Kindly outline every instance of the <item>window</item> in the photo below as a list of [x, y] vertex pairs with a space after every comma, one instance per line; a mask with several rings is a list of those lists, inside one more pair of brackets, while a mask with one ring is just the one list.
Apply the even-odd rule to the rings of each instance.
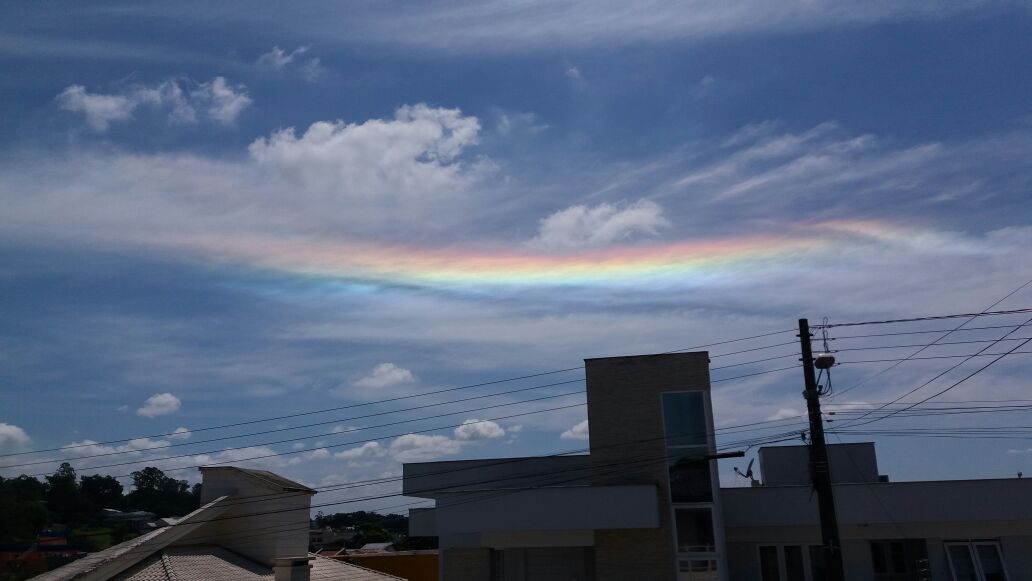
[[822, 581], [825, 577], [823, 571], [823, 561], [820, 557], [820, 547], [800, 545], [759, 546], [760, 556], [760, 581]]
[[704, 396], [702, 392], [674, 392], [663, 394], [663, 418], [668, 447], [700, 447], [708, 451], [709, 440], [706, 425], [706, 420]]
[[921, 578], [920, 571], [920, 563], [928, 558], [927, 547], [924, 540], [916, 539], [900, 539], [896, 540], [879, 540], [870, 542], [871, 558], [875, 581], [917, 581]]
[[671, 499], [673, 503], [710, 502], [713, 500], [710, 467], [710, 462], [705, 456], [705, 449], [690, 450], [686, 453], [672, 458], [669, 465], [669, 476]]
[[712, 514], [710, 508], [677, 508], [675, 512], [676, 528], [678, 547], [678, 552], [682, 553], [701, 552], [715, 552], [715, 541]]
[[678, 564], [678, 581], [717, 581], [719, 578], [718, 573], [718, 569], [716, 560], [710, 559], [693, 559], [689, 560], [681, 560]]
[[993, 541], [965, 541], [963, 542], [946, 542], [945, 546], [953, 581], [1008, 581], [1002, 553], [998, 542]]

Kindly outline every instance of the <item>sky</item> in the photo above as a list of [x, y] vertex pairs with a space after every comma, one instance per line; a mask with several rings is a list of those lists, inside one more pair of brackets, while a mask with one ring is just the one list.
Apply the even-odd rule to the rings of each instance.
[[[266, 468], [316, 487], [385, 478], [383, 483], [322, 493], [316, 501], [326, 503], [397, 492], [401, 462], [548, 454], [584, 449], [583, 358], [673, 351], [794, 328], [799, 318], [836, 323], [1032, 307], [1032, 220], [1032, 12], [1026, 2], [901, 0], [858, 3], [827, 0], [639, 2], [544, 0], [421, 2], [184, 2], [9, 2], [0, 7], [0, 449], [3, 474], [44, 474], [66, 459], [83, 472], [123, 476], [150, 463], [197, 481], [199, 464], [226, 461]], [[832, 370], [833, 386], [850, 393], [825, 404], [838, 414], [890, 401], [919, 402], [990, 361], [946, 356], [1004, 352], [1032, 334], [1021, 314], [979, 317], [912, 360], [886, 368], [940, 336], [932, 333], [852, 339], [848, 335], [949, 330], [966, 319], [828, 330], [841, 365]], [[720, 435], [721, 448], [743, 449], [742, 438], [797, 430], [804, 407], [799, 370], [771, 371], [798, 363], [792, 332], [710, 347], [717, 426], [780, 420], [765, 431]], [[1032, 470], [1032, 441], [1020, 438], [940, 438], [843, 432], [831, 441], [876, 441], [881, 470], [895, 480], [1008, 477]], [[1027, 398], [1030, 362], [1018, 351], [923, 405], [966, 406]], [[889, 418], [866, 429], [1027, 426], [1029, 411]], [[324, 507], [404, 510], [405, 498]], [[720, 464], [724, 486], [746, 485], [731, 470], [746, 460]], [[565, 372], [453, 391], [447, 389], [572, 368]], [[202, 428], [292, 416], [217, 430]]]

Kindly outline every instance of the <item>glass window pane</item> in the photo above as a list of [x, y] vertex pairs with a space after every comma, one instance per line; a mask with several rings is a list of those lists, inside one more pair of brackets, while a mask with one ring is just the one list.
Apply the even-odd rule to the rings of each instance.
[[668, 446], [701, 446], [708, 449], [709, 438], [707, 433], [704, 400], [702, 392], [663, 393], [663, 405], [664, 427]]
[[712, 491], [712, 483], [710, 475], [710, 461], [705, 459], [705, 450], [697, 449], [675, 457], [670, 461], [669, 472], [671, 499], [673, 503], [696, 502], [711, 502], [713, 498]]
[[884, 574], [888, 573], [888, 569], [885, 542], [872, 541], [870, 545], [872, 557], [872, 562], [874, 573], [879, 574]]
[[985, 581], [1005, 581], [1004, 565], [997, 545], [993, 544], [980, 544], [976, 546], [976, 551], [978, 555]]
[[710, 552], [715, 551], [715, 540], [713, 526], [712, 514], [710, 509], [676, 509], [675, 514], [677, 538], [678, 542], [678, 552]]
[[802, 547], [798, 546], [783, 546], [785, 562], [785, 569], [787, 581], [805, 581], [805, 569], [803, 559]]
[[779, 568], [777, 547], [773, 546], [760, 546], [761, 581], [780, 581], [780, 575]]
[[971, 553], [967, 544], [957, 544], [955, 545], [947, 545], [947, 550], [953, 574], [954, 581], [979, 581], [974, 566]]
[[828, 578], [824, 552], [822, 546], [809, 546], [811, 569], [811, 579], [818, 581]]

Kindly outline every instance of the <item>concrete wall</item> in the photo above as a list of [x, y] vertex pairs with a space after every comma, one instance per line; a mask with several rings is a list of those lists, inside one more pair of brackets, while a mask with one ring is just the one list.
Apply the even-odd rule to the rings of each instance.
[[491, 581], [491, 550], [484, 548], [475, 549], [449, 549], [441, 551], [441, 578], [446, 581]]
[[439, 581], [439, 559], [436, 551], [420, 551], [413, 552], [361, 555], [349, 555], [342, 560], [370, 569], [399, 577], [408, 581]]
[[613, 474], [597, 472], [593, 480], [594, 485], [649, 484], [657, 487], [659, 527], [654, 529], [597, 531], [595, 537], [596, 578], [601, 581], [647, 578], [655, 581], [676, 581], [675, 544], [668, 484], [667, 463], [660, 461], [641, 463], [643, 459], [662, 459], [667, 455], [660, 397], [663, 392], [692, 390], [709, 391], [708, 353], [685, 353], [681, 354], [591, 359], [586, 361], [588, 412], [590, 431], [591, 457], [601, 465], [635, 466]]
[[[798, 445], [793, 446], [770, 446], [761, 448], [758, 453], [761, 482], [766, 486], [809, 485], [811, 477], [809, 467], [809, 447]], [[863, 482], [872, 483], [880, 481], [874, 443], [832, 444], [828, 445], [828, 456], [833, 483], [856, 483]]]
[[[218, 545], [271, 567], [275, 558], [307, 556], [308, 552], [308, 538], [307, 529], [309, 525], [311, 493], [281, 492], [236, 470], [209, 470], [204, 473], [202, 489], [202, 503], [219, 496], [232, 495], [228, 500], [229, 508], [219, 517], [176, 544], [185, 545], [203, 543], [211, 544], [215, 538]], [[263, 531], [284, 531], [280, 534], [255, 534]]]

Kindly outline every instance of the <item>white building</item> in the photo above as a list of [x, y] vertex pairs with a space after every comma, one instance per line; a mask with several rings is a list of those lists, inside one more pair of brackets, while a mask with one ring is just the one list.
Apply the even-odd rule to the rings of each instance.
[[311, 498], [316, 491], [270, 472], [232, 467], [202, 467], [202, 507], [174, 523], [78, 560], [34, 578], [40, 581], [310, 581], [395, 581], [399, 578], [308, 553], [308, 535]]

